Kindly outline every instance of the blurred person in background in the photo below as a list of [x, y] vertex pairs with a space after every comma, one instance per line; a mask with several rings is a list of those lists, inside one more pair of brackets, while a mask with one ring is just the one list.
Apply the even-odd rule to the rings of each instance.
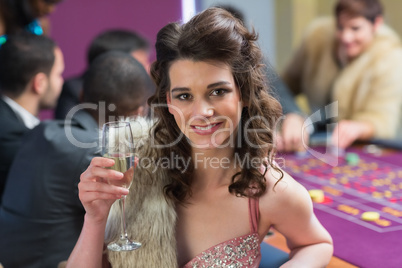
[[50, 120], [41, 123], [26, 136], [9, 172], [0, 210], [0, 259], [5, 267], [19, 267], [30, 268], [57, 267], [58, 263], [67, 259], [79, 237], [84, 219], [85, 211], [79, 199], [77, 186], [81, 174], [87, 167], [93, 157], [101, 155], [98, 144], [99, 129], [105, 121], [116, 120], [121, 117], [143, 115], [148, 97], [154, 93], [154, 86], [143, 66], [130, 55], [126, 53], [113, 51], [102, 54], [93, 62], [85, 78], [81, 106], [77, 106], [72, 117], [67, 120]]
[[[150, 67], [150, 49], [148, 41], [138, 34], [132, 31], [120, 29], [112, 29], [101, 33], [92, 40], [87, 52], [87, 62], [89, 66], [97, 56], [109, 51], [120, 51], [130, 53], [135, 59], [141, 63], [148, 72]], [[59, 98], [57, 106], [55, 110], [55, 119], [65, 119], [68, 113], [74, 106], [78, 105], [82, 89], [85, 72], [83, 74], [66, 80], [63, 86], [62, 92]]]
[[24, 136], [39, 123], [38, 115], [40, 110], [55, 107], [63, 82], [62, 74], [64, 70], [64, 61], [62, 52], [58, 46], [50, 39], [44, 36], [40, 36], [25, 32], [22, 32], [18, 34], [10, 35], [7, 41], [0, 49], [0, 124], [0, 201], [2, 195], [8, 172], [13, 160], [21, 145], [21, 141]]
[[27, 31], [37, 35], [41, 35], [43, 34], [48, 35], [50, 31], [50, 25], [46, 16], [52, 13], [55, 9], [57, 4], [63, 0], [0, 0], [0, 45], [5, 42], [7, 35], [23, 31]]
[[[338, 111], [331, 111], [329, 117], [337, 116], [337, 124], [332, 134], [331, 140], [332, 144], [344, 149], [357, 140], [368, 140], [374, 138], [391, 139], [396, 138], [401, 126], [402, 84], [402, 47], [400, 38], [392, 29], [383, 23], [383, 8], [379, 0], [338, 0], [334, 9], [334, 18], [319, 18], [309, 26], [300, 45], [283, 74], [283, 79], [294, 94], [302, 94], [306, 96], [313, 113], [334, 102]], [[316, 125], [318, 130], [329, 121]]]

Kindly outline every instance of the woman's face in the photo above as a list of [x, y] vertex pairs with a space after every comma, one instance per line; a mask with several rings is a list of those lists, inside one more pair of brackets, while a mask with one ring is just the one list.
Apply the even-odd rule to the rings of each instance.
[[357, 17], [355, 16], [353, 17], [346, 13], [341, 13], [337, 19], [337, 37], [341, 50], [350, 60], [360, 55], [368, 46], [374, 38], [377, 26], [377, 22], [373, 23], [361, 16]]
[[225, 147], [234, 143], [236, 138], [232, 134], [236, 132], [240, 119], [243, 105], [241, 101], [240, 93], [235, 83], [233, 75], [229, 66], [219, 62], [208, 62], [187, 60], [183, 59], [175, 62], [170, 67], [169, 74], [171, 86], [167, 96], [169, 108], [169, 112], [173, 115], [178, 126], [182, 132], [190, 141], [191, 145], [195, 148], [208, 149]]

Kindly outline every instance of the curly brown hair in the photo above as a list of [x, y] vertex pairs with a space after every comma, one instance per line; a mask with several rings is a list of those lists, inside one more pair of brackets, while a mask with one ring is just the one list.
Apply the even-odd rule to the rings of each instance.
[[[206, 10], [195, 16], [186, 24], [170, 23], [160, 30], [157, 36], [156, 46], [157, 59], [151, 66], [151, 75], [156, 84], [157, 90], [155, 95], [149, 99], [148, 103], [155, 112], [157, 122], [151, 130], [151, 134], [157, 145], [169, 144], [180, 136], [181, 132], [175, 121], [173, 115], [169, 113], [167, 106], [167, 93], [170, 89], [169, 70], [172, 63], [180, 59], [189, 59], [195, 61], [216, 61], [224, 63], [231, 68], [236, 85], [240, 91], [242, 100], [245, 105], [243, 109], [237, 134], [239, 138], [235, 148], [235, 153], [240, 158], [259, 159], [259, 163], [276, 169], [275, 165], [271, 165], [275, 155], [273, 142], [275, 124], [283, 112], [278, 101], [269, 94], [264, 68], [262, 53], [256, 42], [257, 36], [254, 31], [250, 32], [244, 26], [242, 22], [223, 9], [214, 7]], [[266, 191], [265, 171], [263, 175], [256, 166], [247, 166], [233, 176], [229, 188], [229, 192], [238, 196], [259, 197]], [[192, 175], [195, 169], [193, 165], [185, 170], [175, 167], [167, 170], [168, 174], [172, 179], [171, 183], [164, 188], [166, 196], [180, 202], [184, 201], [191, 193]], [[175, 146], [162, 146], [159, 157], [165, 157], [174, 154], [187, 159], [191, 156], [191, 147], [186, 138], [181, 138]], [[282, 179], [283, 173], [278, 169]]]

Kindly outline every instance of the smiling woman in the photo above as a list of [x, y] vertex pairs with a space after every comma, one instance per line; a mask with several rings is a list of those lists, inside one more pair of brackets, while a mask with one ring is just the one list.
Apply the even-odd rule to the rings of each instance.
[[[157, 59], [152, 65], [151, 74], [157, 86], [156, 93], [148, 101], [156, 116], [156, 122], [150, 132], [149, 138], [139, 150], [139, 159], [171, 159], [170, 164], [154, 167], [159, 163], [151, 163], [150, 167], [137, 165], [132, 189], [128, 195], [128, 232], [133, 233], [143, 246], [137, 251], [128, 253], [108, 252], [103, 257], [104, 262], [114, 267], [244, 267], [257, 268], [261, 262], [260, 244], [272, 225], [286, 237], [291, 250], [290, 259], [281, 260], [285, 267], [324, 267], [332, 255], [332, 239], [313, 214], [311, 200], [306, 189], [281, 170], [275, 162], [274, 134], [276, 122], [281, 114], [281, 106], [267, 91], [261, 52], [256, 43], [256, 34], [248, 31], [241, 22], [221, 8], [210, 8], [198, 14], [185, 24], [171, 23], [159, 30], [156, 43]], [[106, 179], [119, 179], [119, 174], [109, 172], [104, 168], [113, 165], [104, 158], [94, 158], [86, 171], [81, 175], [80, 198], [87, 212], [82, 234], [67, 264], [73, 268], [85, 263], [86, 267], [101, 267], [103, 244], [116, 236], [119, 224], [115, 206], [108, 212], [116, 196], [128, 193], [104, 183]], [[106, 226], [106, 241], [100, 238]]]
[[[224, 145], [236, 131], [241, 117], [242, 104], [239, 90], [236, 85], [229, 66], [221, 63], [195, 62], [191, 60], [178, 60], [171, 65], [169, 74], [172, 88], [168, 94], [167, 102], [169, 105], [169, 112], [174, 115], [175, 120], [180, 129], [188, 139], [193, 149], [193, 158], [196, 151], [195, 149], [205, 149], [218, 147], [222, 146], [229, 147]], [[203, 80], [198, 78], [203, 76]]]
[[[230, 160], [237, 154], [242, 160], [247, 154], [252, 159], [268, 159], [267, 166], [273, 161], [273, 144], [275, 125], [281, 113], [280, 104], [268, 92], [262, 60], [262, 54], [256, 43], [256, 34], [248, 31], [241, 21], [227, 17], [228, 12], [216, 14], [210, 11], [223, 10], [218, 8], [201, 13], [205, 18], [198, 22], [198, 15], [181, 27], [176, 23], [167, 24], [158, 34], [156, 48], [158, 57], [151, 70], [151, 74], [158, 85], [156, 94], [149, 100], [150, 106], [154, 106], [155, 113], [159, 119], [155, 127], [155, 139], [158, 144], [177, 142], [174, 147], [162, 148], [163, 155], [169, 155], [172, 151], [184, 158], [194, 158], [195, 154], [201, 153], [207, 158], [213, 156], [226, 157], [231, 154]], [[258, 186], [260, 194], [265, 191], [264, 178], [257, 169], [250, 168], [239, 170], [234, 169], [233, 183], [229, 183], [229, 191], [242, 196], [247, 196], [250, 180]], [[169, 176], [176, 179], [166, 187], [166, 193], [178, 201], [184, 201], [191, 190], [192, 167], [186, 173], [168, 170]], [[220, 150], [198, 151], [204, 148], [215, 148]], [[188, 139], [176, 140], [183, 133]], [[183, 93], [174, 93], [179, 90]]]

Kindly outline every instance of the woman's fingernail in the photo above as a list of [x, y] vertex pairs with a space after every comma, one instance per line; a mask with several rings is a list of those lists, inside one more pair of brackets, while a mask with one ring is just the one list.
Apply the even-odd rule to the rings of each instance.
[[127, 195], [129, 192], [129, 190], [125, 188], [122, 188], [122, 193], [123, 195]]

